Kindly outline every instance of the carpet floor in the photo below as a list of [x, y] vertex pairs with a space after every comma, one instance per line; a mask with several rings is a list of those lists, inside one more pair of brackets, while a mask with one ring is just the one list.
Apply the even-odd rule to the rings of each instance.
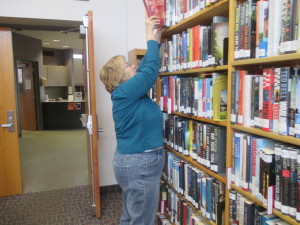
[[101, 209], [102, 217], [99, 219], [91, 216], [91, 200], [89, 190], [89, 186], [79, 186], [65, 189], [22, 194], [18, 196], [0, 198], [0, 224], [3, 225], [118, 225], [121, 213], [122, 203], [122, 199], [121, 192], [116, 190], [109, 192], [101, 193]]

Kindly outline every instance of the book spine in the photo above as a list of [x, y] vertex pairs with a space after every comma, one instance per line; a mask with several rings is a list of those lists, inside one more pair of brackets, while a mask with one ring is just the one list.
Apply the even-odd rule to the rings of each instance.
[[300, 151], [298, 148], [297, 155], [297, 206], [296, 219], [299, 223], [300, 221]]
[[245, 75], [244, 78], [244, 90], [243, 97], [244, 95], [243, 104], [243, 126], [248, 127], [252, 126], [251, 125], [251, 111], [253, 107], [252, 102], [252, 79], [253, 75]]
[[251, 9], [251, 27], [249, 28], [250, 36], [250, 48], [249, 46], [250, 52], [250, 58], [255, 58], [256, 50], [256, 4], [257, 6], [256, 0], [250, 0], [249, 1], [249, 5], [251, 1], [252, 1], [252, 4], [250, 5]]
[[291, 48], [292, 48], [291, 44], [292, 38], [292, 26], [291, 28], [292, 22], [292, 4], [293, 0], [282, 0], [281, 10], [282, 8], [281, 33], [280, 52], [280, 54], [284, 54], [291, 53]]
[[266, 57], [267, 57], [268, 36], [268, 31], [267, 26], [264, 25], [267, 24], [268, 24], [268, 1], [260, 1], [260, 12], [259, 10], [260, 15], [259, 17], [260, 19], [259, 24], [260, 22], [259, 29], [259, 58]]
[[235, 34], [234, 38], [235, 36], [234, 47], [234, 59], [237, 60], [240, 58], [239, 55], [239, 35], [240, 23], [239, 25], [240, 18], [239, 20], [240, 16], [241, 4], [238, 4], [235, 9], [236, 10], [235, 13]]
[[290, 165], [291, 165], [290, 161], [290, 157], [289, 155], [290, 153], [288, 149], [284, 148], [283, 150], [282, 148], [282, 201], [281, 212], [284, 214], [289, 214], [289, 205], [290, 199], [289, 201], [290, 182], [290, 172], [291, 174]]
[[277, 210], [279, 210], [281, 209], [282, 195], [282, 175], [281, 177], [282, 169], [282, 158], [281, 145], [279, 144], [275, 144], [275, 198], [274, 205]]
[[238, 125], [243, 125], [243, 108], [244, 88], [244, 79], [246, 72], [247, 71], [239, 71], [239, 84], [238, 91], [239, 89], [238, 100], [238, 109], [237, 113]]
[[231, 87], [232, 87], [231, 92], [232, 93], [231, 98], [231, 115], [230, 119], [232, 124], [236, 124], [237, 123], [236, 104], [237, 100], [236, 97], [237, 99], [236, 86], [236, 78], [237, 74], [236, 76], [237, 71], [234, 71], [233, 73], [232, 71]]
[[297, 205], [297, 149], [290, 148], [290, 157], [291, 167], [290, 180], [290, 192], [289, 201], [290, 199], [289, 206], [289, 212], [290, 216], [294, 218], [296, 217]]
[[290, 105], [288, 112], [288, 120], [289, 122], [288, 135], [293, 136], [295, 136], [295, 123], [296, 105], [296, 96], [297, 82], [297, 78], [298, 68], [292, 68], [294, 67], [290, 68], [291, 74], [291, 82], [289, 82], [290, 86], [290, 99], [289, 97], [290, 102], [289, 107]]
[[274, 71], [272, 68], [268, 68], [263, 70], [263, 110], [262, 115], [263, 123], [262, 130], [267, 131], [272, 131], [273, 129], [272, 122], [273, 118], [272, 117], [273, 101], [273, 97], [274, 75]]
[[241, 3], [241, 6], [239, 14], [240, 14], [239, 23], [239, 59], [245, 59], [244, 52], [244, 47], [245, 31], [244, 32], [245, 26], [246, 8], [246, 2], [242, 2], [244, 3]]
[[280, 105], [279, 116], [279, 120], [278, 133], [282, 135], [287, 135], [288, 133], [288, 126], [289, 128], [288, 121], [288, 103], [289, 103], [288, 99], [288, 95], [289, 89], [288, 91], [289, 81], [289, 77], [290, 77], [289, 73], [289, 69], [288, 67], [284, 67], [282, 68], [281, 68], [280, 87], [280, 91], [279, 96], [280, 100], [279, 107]]
[[275, 68], [274, 71], [275, 75], [274, 80], [273, 100], [274, 98], [273, 109], [273, 132], [278, 133], [279, 125], [279, 118], [280, 94], [280, 78], [281, 68]]
[[229, 194], [230, 208], [230, 224], [235, 224], [236, 222], [236, 216], [237, 206], [236, 208], [237, 203], [236, 202], [237, 192], [233, 190], [231, 190]]

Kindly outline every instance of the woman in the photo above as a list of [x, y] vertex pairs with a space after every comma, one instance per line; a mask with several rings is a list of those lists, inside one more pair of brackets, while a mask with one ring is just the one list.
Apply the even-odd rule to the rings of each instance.
[[122, 189], [123, 208], [120, 223], [122, 225], [154, 225], [157, 209], [159, 197], [159, 187], [161, 174], [164, 164], [164, 154], [162, 146], [162, 114], [158, 106], [147, 96], [147, 92], [155, 83], [157, 79], [160, 65], [159, 60], [159, 44], [163, 29], [154, 30], [154, 26], [159, 23], [158, 17], [146, 17], [145, 23], [146, 27], [147, 51], [141, 64], [137, 70], [135, 66], [127, 64], [124, 56], [116, 56], [109, 60], [101, 69], [100, 74], [100, 78], [104, 84], [107, 91], [111, 93], [113, 116], [117, 141], [117, 146], [115, 156], [113, 162], [115, 176], [118, 183]]

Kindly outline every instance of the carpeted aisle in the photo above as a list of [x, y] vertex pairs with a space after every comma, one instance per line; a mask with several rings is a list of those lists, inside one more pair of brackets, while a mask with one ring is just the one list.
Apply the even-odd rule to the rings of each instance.
[[91, 216], [89, 186], [80, 186], [66, 189], [23, 194], [19, 196], [5, 197], [0, 198], [0, 224], [3, 225], [115, 225], [119, 224], [119, 220], [121, 212], [121, 203], [122, 199], [120, 190], [107, 191], [101, 194], [101, 207], [102, 217], [99, 219]]

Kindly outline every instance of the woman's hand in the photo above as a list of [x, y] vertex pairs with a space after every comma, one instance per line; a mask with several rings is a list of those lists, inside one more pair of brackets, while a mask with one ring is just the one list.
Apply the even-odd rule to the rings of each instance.
[[145, 19], [146, 36], [147, 41], [150, 40], [157, 40], [155, 39], [159, 37], [155, 37], [160, 34], [156, 34], [158, 33], [156, 31], [154, 35], [154, 29], [155, 25], [160, 23], [160, 22], [157, 16], [154, 16], [148, 17], [146, 12]]
[[159, 43], [160, 43], [162, 34], [165, 30], [165, 28], [159, 28], [155, 30], [154, 39]]

